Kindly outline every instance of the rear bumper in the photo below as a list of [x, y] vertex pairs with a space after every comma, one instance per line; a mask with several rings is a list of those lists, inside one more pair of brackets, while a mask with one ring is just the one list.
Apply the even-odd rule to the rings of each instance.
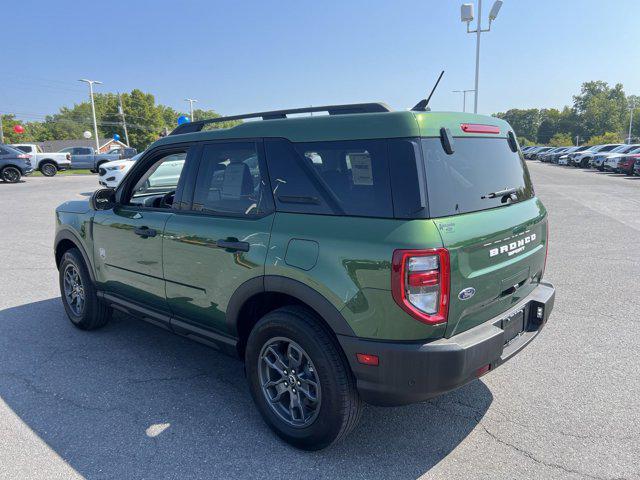
[[[479, 369], [488, 366], [493, 370], [519, 352], [537, 336], [548, 319], [554, 304], [555, 290], [551, 284], [541, 283], [534, 291], [515, 307], [501, 315], [482, 324], [452, 337], [440, 339], [424, 344], [400, 342], [382, 342], [344, 336], [337, 337], [348, 359], [357, 381], [358, 390], [363, 400], [374, 405], [391, 406], [420, 402], [462, 386], [479, 376]], [[505, 331], [501, 328], [503, 320], [524, 308], [525, 331], [505, 345]], [[357, 363], [356, 353], [363, 353], [379, 356], [379, 365], [374, 367]], [[536, 317], [538, 307], [543, 307], [543, 317], [539, 321]]]

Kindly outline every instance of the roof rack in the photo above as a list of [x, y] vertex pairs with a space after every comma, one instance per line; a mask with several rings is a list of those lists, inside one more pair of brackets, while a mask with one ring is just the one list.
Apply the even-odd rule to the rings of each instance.
[[311, 107], [251, 113], [232, 116], [212, 118], [183, 124], [174, 129], [170, 134], [171, 135], [190, 133], [201, 131], [204, 126], [208, 124], [252, 118], [262, 118], [262, 120], [285, 119], [290, 114], [294, 114], [320, 112], [328, 112], [329, 115], [339, 115], [346, 114], [367, 113], [390, 112], [391, 110], [388, 106], [382, 103], [362, 103], [358, 104], [349, 104]]

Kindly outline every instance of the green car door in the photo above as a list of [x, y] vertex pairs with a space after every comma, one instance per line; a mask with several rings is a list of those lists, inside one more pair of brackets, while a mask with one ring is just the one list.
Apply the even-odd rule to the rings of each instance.
[[193, 331], [193, 327], [215, 332], [224, 336], [230, 333], [225, 322], [225, 314], [229, 300], [238, 287], [250, 279], [264, 275], [264, 267], [273, 219], [273, 207], [263, 158], [261, 142], [244, 140], [203, 144], [193, 196], [193, 202], [169, 218], [165, 227], [165, 239], [163, 245], [164, 271], [167, 300], [173, 316], [172, 325], [178, 330], [183, 327]]
[[139, 178], [126, 195], [111, 209], [96, 212], [93, 223], [94, 255], [97, 282], [104, 292], [153, 309], [164, 313], [168, 312], [163, 275], [162, 256], [163, 234], [167, 222], [173, 215], [171, 202], [177, 187], [186, 156], [186, 149], [160, 154], [144, 162], [148, 167], [136, 172]]

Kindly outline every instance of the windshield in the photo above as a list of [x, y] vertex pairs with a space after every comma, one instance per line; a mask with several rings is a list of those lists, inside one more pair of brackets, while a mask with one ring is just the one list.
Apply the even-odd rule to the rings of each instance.
[[454, 139], [454, 154], [448, 155], [444, 150], [439, 138], [422, 138], [422, 147], [426, 170], [429, 210], [431, 217], [440, 217], [477, 211], [504, 206], [532, 198], [534, 193], [529, 174], [523, 158], [518, 152], [512, 152], [506, 138], [489, 138], [463, 137]]

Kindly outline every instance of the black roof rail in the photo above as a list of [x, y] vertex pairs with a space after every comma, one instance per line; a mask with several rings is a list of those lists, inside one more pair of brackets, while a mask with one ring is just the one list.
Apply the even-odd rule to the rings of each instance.
[[382, 103], [361, 103], [359, 104], [350, 104], [310, 107], [282, 110], [270, 111], [244, 114], [232, 116], [212, 118], [183, 124], [174, 129], [170, 134], [171, 135], [190, 133], [201, 131], [204, 126], [208, 124], [252, 118], [262, 118], [262, 120], [285, 119], [290, 114], [294, 114], [320, 112], [326, 112], [330, 115], [335, 115], [365, 113], [390, 112], [391, 110], [388, 106]]

